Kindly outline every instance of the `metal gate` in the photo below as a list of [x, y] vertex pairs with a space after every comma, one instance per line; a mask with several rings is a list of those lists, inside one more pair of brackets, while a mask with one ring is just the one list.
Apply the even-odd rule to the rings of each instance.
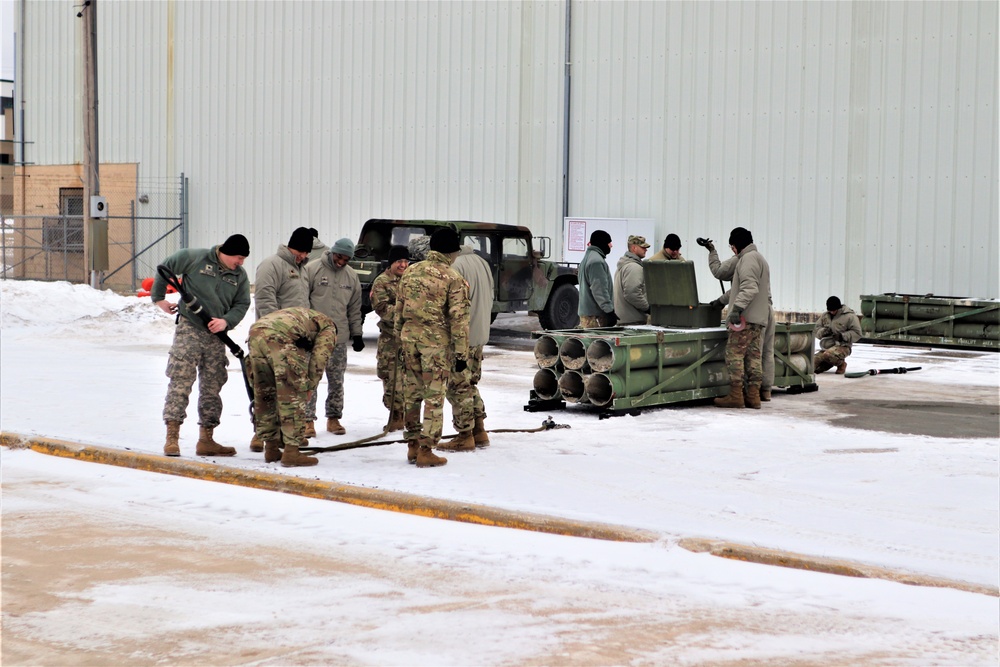
[[[136, 291], [145, 277], [153, 277], [156, 265], [166, 256], [187, 245], [188, 233], [188, 179], [183, 174], [177, 179], [138, 179], [126, 189], [109, 184], [101, 192], [108, 202], [108, 268], [99, 279], [102, 287], [125, 293]], [[53, 211], [48, 214], [14, 214], [4, 210], [0, 248], [0, 279], [63, 280], [74, 283], [89, 283], [90, 277], [85, 257], [83, 189], [60, 187], [18, 207], [26, 212], [35, 209]]]

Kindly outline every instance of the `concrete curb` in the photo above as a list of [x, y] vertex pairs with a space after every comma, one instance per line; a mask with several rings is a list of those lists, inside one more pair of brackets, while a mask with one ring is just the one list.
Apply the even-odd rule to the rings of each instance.
[[897, 571], [847, 560], [814, 556], [702, 538], [684, 538], [679, 541], [679, 546], [693, 552], [709, 553], [720, 557], [750, 562], [860, 578], [882, 579], [910, 585], [947, 588], [968, 592], [1000, 597], [999, 587]]
[[[114, 449], [42, 437], [27, 437], [0, 431], [0, 446], [16, 449], [28, 449], [45, 454], [191, 478], [275, 491], [378, 509], [476, 524], [611, 541], [650, 543], [662, 540], [663, 536], [651, 531], [604, 523], [579, 521], [416, 495], [302, 478], [296, 476], [232, 468], [215, 463], [206, 463], [132, 451]], [[841, 559], [819, 557], [703, 538], [684, 538], [677, 541], [679, 546], [689, 551], [749, 562], [853, 577], [882, 579], [912, 585], [950, 588], [962, 591], [1000, 597], [1000, 589], [993, 586], [897, 571]]]
[[374, 489], [274, 473], [244, 470], [214, 463], [207, 463], [125, 450], [119, 450], [41, 437], [23, 437], [16, 434], [0, 432], [0, 446], [30, 449], [39, 453], [147, 471], [263, 489], [434, 518], [562, 535], [623, 542], [656, 542], [662, 537], [654, 532], [610, 524], [578, 521], [537, 514], [507, 510], [481, 505], [451, 501], [404, 493]]

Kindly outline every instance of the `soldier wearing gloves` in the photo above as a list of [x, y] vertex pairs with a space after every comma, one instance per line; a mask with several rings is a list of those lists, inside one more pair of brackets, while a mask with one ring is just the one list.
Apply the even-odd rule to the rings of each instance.
[[[770, 280], [768, 263], [757, 250], [750, 231], [738, 226], [732, 230], [729, 240], [730, 247], [737, 256], [733, 271], [731, 288], [722, 296], [730, 305], [727, 320], [729, 330], [725, 356], [730, 382], [729, 395], [714, 400], [715, 406], [726, 408], [761, 407], [760, 392], [763, 376], [761, 361], [762, 334], [767, 324], [770, 311]], [[747, 381], [746, 396], [744, 400], [744, 375]]]
[[452, 268], [465, 279], [469, 289], [470, 306], [468, 367], [460, 372], [452, 372], [448, 383], [447, 398], [452, 406], [453, 424], [457, 432], [456, 438], [437, 446], [439, 450], [461, 452], [489, 446], [490, 442], [485, 426], [486, 409], [478, 387], [482, 374], [484, 347], [489, 340], [492, 310], [494, 299], [494, 281], [491, 268], [487, 261], [475, 253], [471, 246], [463, 246], [459, 254], [452, 264]]
[[249, 369], [254, 389], [255, 436], [264, 443], [264, 458], [267, 463], [278, 461], [285, 467], [317, 465], [317, 458], [299, 454], [299, 446], [309, 441], [305, 435], [309, 396], [314, 394], [337, 340], [336, 327], [332, 320], [320, 312], [302, 307], [293, 307], [272, 312], [251, 325], [249, 336]]
[[[774, 346], [775, 320], [772, 296], [768, 294], [769, 313], [767, 323], [764, 330], [762, 345], [762, 382], [760, 392], [760, 400], [764, 402], [770, 402], [774, 376]], [[738, 257], [736, 254], [723, 262], [721, 262], [711, 239], [699, 239], [699, 243], [709, 250], [709, 267], [714, 277], [721, 281], [731, 281]], [[713, 300], [709, 305], [716, 306], [723, 306], [728, 304], [728, 296], [725, 294], [718, 299]]]
[[619, 321], [614, 308], [612, 279], [606, 259], [613, 245], [610, 234], [603, 230], [595, 230], [591, 235], [589, 244], [579, 267], [579, 300], [578, 313], [580, 317], [580, 328], [611, 327]]
[[[405, 435], [408, 445], [407, 460], [419, 467], [445, 466], [447, 459], [434, 454], [432, 449], [439, 441], [443, 427], [443, 406], [450, 374], [467, 370], [470, 305], [467, 283], [450, 265], [460, 249], [457, 233], [445, 227], [433, 233], [426, 258], [408, 268], [400, 281], [394, 326], [394, 330], [402, 347], [404, 371]], [[424, 409], [422, 424], [420, 420], [421, 403]]]
[[[330, 317], [337, 326], [338, 342], [330, 356], [326, 369], [328, 392], [325, 404], [326, 430], [337, 435], [345, 434], [346, 430], [339, 421], [343, 417], [344, 395], [344, 375], [347, 363], [347, 339], [351, 340], [354, 351], [359, 352], [365, 347], [362, 336], [361, 295], [360, 281], [355, 270], [347, 264], [353, 256], [355, 247], [351, 239], [341, 238], [320, 259], [309, 262], [305, 269], [306, 280], [309, 286], [310, 307]], [[318, 392], [314, 392], [309, 403], [309, 422], [306, 429], [307, 437], [314, 437], [317, 399]]]
[[620, 325], [646, 324], [648, 320], [649, 306], [646, 292], [642, 262], [650, 245], [646, 242], [644, 237], [633, 235], [628, 238], [628, 251], [619, 259], [613, 282], [614, 302], [614, 310], [619, 318]]
[[815, 373], [820, 374], [836, 366], [836, 374], [844, 374], [847, 368], [846, 359], [851, 353], [853, 344], [861, 339], [862, 335], [859, 318], [852, 309], [842, 304], [838, 296], [830, 296], [826, 303], [826, 310], [816, 324], [815, 337], [819, 340], [821, 349], [815, 356]]
[[400, 347], [393, 331], [393, 326], [400, 279], [408, 268], [410, 256], [406, 247], [397, 245], [390, 248], [388, 255], [388, 268], [373, 281], [370, 292], [370, 300], [373, 311], [379, 316], [376, 361], [376, 372], [383, 384], [383, 403], [390, 412], [390, 417], [386, 427], [386, 431], [395, 431], [403, 428], [403, 395], [402, 384], [403, 370], [399, 359]]
[[166, 278], [156, 275], [151, 291], [151, 299], [160, 309], [169, 314], [179, 313], [166, 371], [169, 383], [162, 417], [168, 429], [163, 453], [167, 456], [180, 456], [179, 429], [184, 420], [191, 390], [196, 379], [199, 383], [198, 408], [200, 431], [195, 453], [200, 456], [234, 456], [237, 450], [217, 443], [213, 437], [214, 428], [220, 423], [222, 411], [221, 389], [228, 379], [226, 346], [216, 333], [234, 329], [244, 317], [250, 306], [249, 280], [242, 266], [250, 252], [249, 243], [243, 235], [233, 234], [222, 244], [209, 249], [186, 249], [178, 251], [164, 260], [163, 265], [175, 274], [183, 277], [185, 287], [212, 317], [207, 327], [198, 315], [190, 312], [182, 301], [179, 306], [165, 300]]

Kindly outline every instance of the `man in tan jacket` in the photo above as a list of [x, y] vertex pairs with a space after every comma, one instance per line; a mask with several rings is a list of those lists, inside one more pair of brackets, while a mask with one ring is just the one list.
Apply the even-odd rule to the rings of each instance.
[[[730, 381], [730, 390], [727, 396], [715, 399], [714, 403], [717, 407], [730, 408], [750, 407], [756, 409], [761, 407], [760, 392], [763, 376], [761, 357], [763, 332], [767, 324], [770, 313], [770, 285], [769, 264], [757, 250], [750, 231], [738, 226], [730, 234], [729, 245], [738, 258], [733, 273], [731, 289], [722, 297], [729, 303], [729, 314], [726, 321], [729, 331], [725, 354], [726, 363]], [[746, 396], [744, 400], [744, 375], [747, 381]]]
[[[343, 382], [347, 363], [347, 339], [351, 340], [354, 351], [359, 352], [363, 350], [360, 281], [354, 269], [347, 264], [353, 256], [355, 247], [351, 239], [341, 238], [320, 259], [309, 262], [305, 269], [306, 280], [309, 286], [310, 307], [328, 316], [334, 321], [337, 331], [337, 343], [326, 367], [328, 391], [325, 407], [327, 421], [326, 430], [337, 435], [345, 434], [346, 430], [339, 421], [343, 416], [344, 394]], [[310, 396], [306, 437], [315, 437], [317, 391]]]
[[815, 335], [822, 349], [814, 356], [815, 373], [820, 374], [836, 366], [836, 374], [845, 374], [847, 365], [845, 359], [851, 354], [853, 344], [862, 338], [861, 324], [854, 310], [842, 304], [838, 296], [830, 296], [826, 303], [826, 311], [821, 316], [815, 327]]

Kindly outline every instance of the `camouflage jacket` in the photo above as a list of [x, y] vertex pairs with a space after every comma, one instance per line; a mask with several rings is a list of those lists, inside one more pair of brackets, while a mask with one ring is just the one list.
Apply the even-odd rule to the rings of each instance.
[[264, 259], [256, 270], [254, 299], [256, 316], [258, 318], [280, 309], [292, 307], [309, 307], [309, 288], [304, 279], [301, 265], [297, 264], [290, 250], [284, 245], [279, 245], [276, 254]]
[[[211, 317], [224, 319], [230, 331], [237, 326], [246, 314], [251, 303], [249, 279], [242, 266], [230, 271], [218, 259], [218, 245], [210, 249], [183, 249], [169, 256], [161, 263], [182, 279], [185, 290], [197, 297], [203, 308]], [[151, 291], [151, 298], [154, 303], [165, 299], [166, 281], [157, 273]], [[197, 314], [190, 313], [182, 300], [179, 313], [203, 331], [208, 329]]]
[[373, 311], [379, 316], [378, 326], [381, 334], [394, 335], [393, 327], [400, 277], [393, 274], [387, 269], [373, 281], [370, 292], [370, 300]]
[[[302, 307], [293, 307], [275, 311], [258, 319], [250, 328], [249, 339], [262, 337], [269, 343], [280, 345], [282, 355], [309, 356], [308, 374], [310, 390], [315, 388], [321, 379], [332, 351], [337, 342], [337, 329], [333, 321], [327, 316], [315, 310]], [[304, 337], [311, 346], [311, 351], [295, 344]]]
[[393, 328], [400, 340], [430, 347], [451, 347], [456, 357], [467, 358], [469, 333], [470, 303], [467, 283], [450, 265], [452, 260], [437, 251], [430, 251], [424, 260], [410, 266], [400, 280]]

